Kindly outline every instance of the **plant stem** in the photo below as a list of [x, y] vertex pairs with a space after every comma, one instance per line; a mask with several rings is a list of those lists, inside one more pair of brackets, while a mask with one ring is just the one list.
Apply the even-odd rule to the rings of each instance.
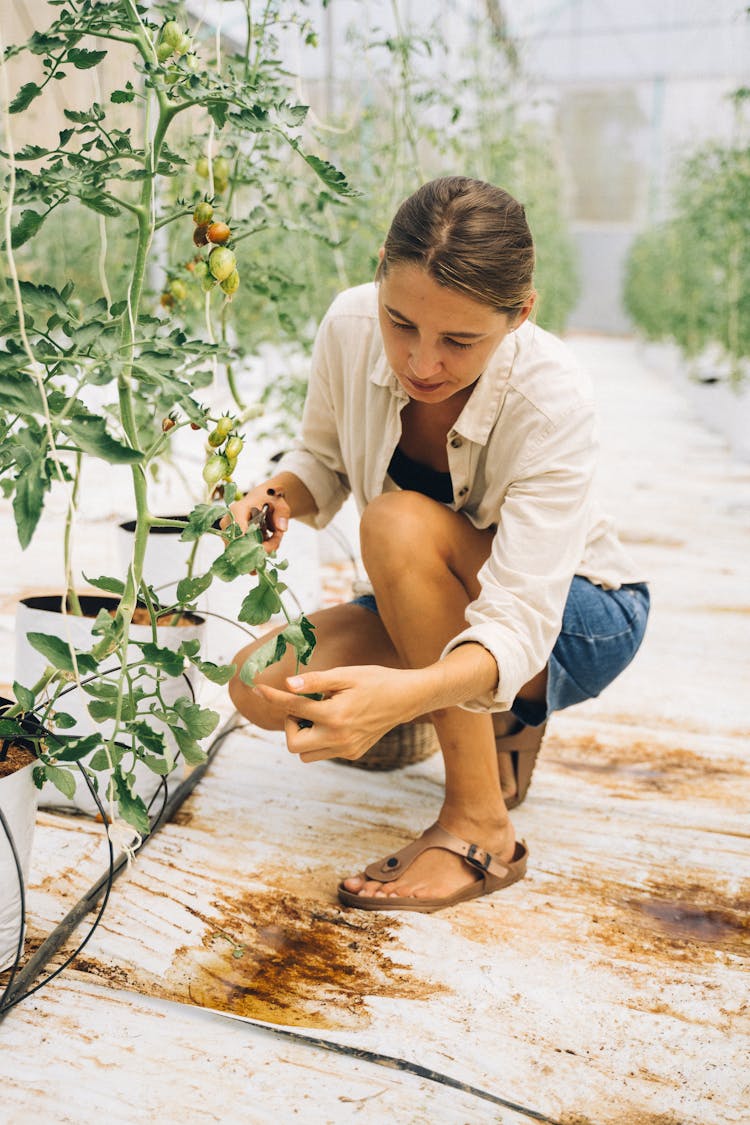
[[75, 459], [74, 481], [66, 516], [64, 538], [64, 555], [66, 598], [66, 604], [76, 616], [82, 616], [82, 610], [78, 596], [73, 584], [72, 561], [72, 535], [74, 515], [76, 508], [82, 472], [82, 452], [77, 451]]

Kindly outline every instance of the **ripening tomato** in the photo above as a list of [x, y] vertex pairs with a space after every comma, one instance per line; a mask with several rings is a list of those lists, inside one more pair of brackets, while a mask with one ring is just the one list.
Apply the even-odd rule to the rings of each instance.
[[231, 235], [230, 227], [226, 223], [217, 221], [210, 224], [207, 230], [207, 237], [210, 242], [216, 244], [223, 244], [227, 242]]
[[197, 204], [193, 213], [193, 221], [200, 226], [205, 226], [211, 223], [213, 215], [213, 207], [206, 201], [202, 201]]

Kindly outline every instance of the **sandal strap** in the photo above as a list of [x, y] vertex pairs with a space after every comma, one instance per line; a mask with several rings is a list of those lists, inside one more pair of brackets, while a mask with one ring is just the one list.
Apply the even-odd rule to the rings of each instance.
[[416, 840], [399, 851], [371, 864], [364, 869], [368, 879], [381, 882], [389, 882], [401, 877], [418, 856], [431, 848], [440, 848], [458, 855], [486, 876], [490, 875], [503, 879], [509, 874], [510, 865], [496, 859], [489, 853], [475, 844], [468, 843], [445, 830], [437, 823], [429, 828]]

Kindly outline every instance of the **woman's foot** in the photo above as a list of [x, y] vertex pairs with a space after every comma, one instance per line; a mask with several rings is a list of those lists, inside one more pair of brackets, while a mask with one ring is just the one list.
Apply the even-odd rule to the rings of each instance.
[[[459, 856], [438, 847], [431, 847], [412, 862], [401, 878], [387, 883], [369, 880], [363, 873], [343, 880], [343, 888], [358, 896], [379, 898], [398, 897], [424, 899], [446, 898], [468, 887], [480, 877], [476, 869]], [[453, 835], [486, 851], [496, 859], [506, 863], [512, 860], [515, 850], [515, 833], [510, 820], [501, 816], [485, 819], [476, 819], [453, 814], [444, 808], [438, 819], [438, 825]]]

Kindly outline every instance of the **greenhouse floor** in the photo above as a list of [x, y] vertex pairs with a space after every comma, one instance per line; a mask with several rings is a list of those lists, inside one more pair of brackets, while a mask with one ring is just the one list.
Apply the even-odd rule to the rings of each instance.
[[[678, 391], [630, 340], [578, 336], [570, 344], [596, 376], [603, 419], [602, 493], [639, 565], [652, 581], [653, 613], [645, 645], [629, 670], [600, 698], [553, 717], [528, 798], [513, 819], [531, 849], [528, 877], [507, 891], [430, 916], [361, 914], [338, 907], [334, 890], [340, 876], [402, 844], [433, 820], [441, 796], [441, 763], [436, 757], [396, 774], [371, 774], [328, 763], [306, 768], [287, 754], [280, 738], [241, 728], [229, 736], [193, 794], [115, 884], [104, 917], [82, 954], [61, 975], [9, 1012], [0, 1029], [0, 1122], [331, 1122], [518, 1123], [531, 1120], [572, 1125], [740, 1125], [748, 1113], [748, 989], [750, 654], [750, 464], [739, 462], [691, 416]], [[104, 871], [102, 824], [45, 810], [39, 813], [29, 893], [29, 949], [34, 949]], [[21, 592], [50, 590], [58, 572], [63, 512], [52, 506], [39, 536], [24, 555], [16, 545], [6, 502], [0, 509], [6, 547], [0, 602], [3, 649], [0, 685], [13, 681], [13, 605]], [[90, 483], [97, 517], [80, 520], [77, 565], [89, 575], [107, 573], [118, 501], [115, 475]], [[346, 564], [327, 564], [327, 598], [346, 591]], [[223, 694], [212, 691], [226, 721], [231, 718]]]

